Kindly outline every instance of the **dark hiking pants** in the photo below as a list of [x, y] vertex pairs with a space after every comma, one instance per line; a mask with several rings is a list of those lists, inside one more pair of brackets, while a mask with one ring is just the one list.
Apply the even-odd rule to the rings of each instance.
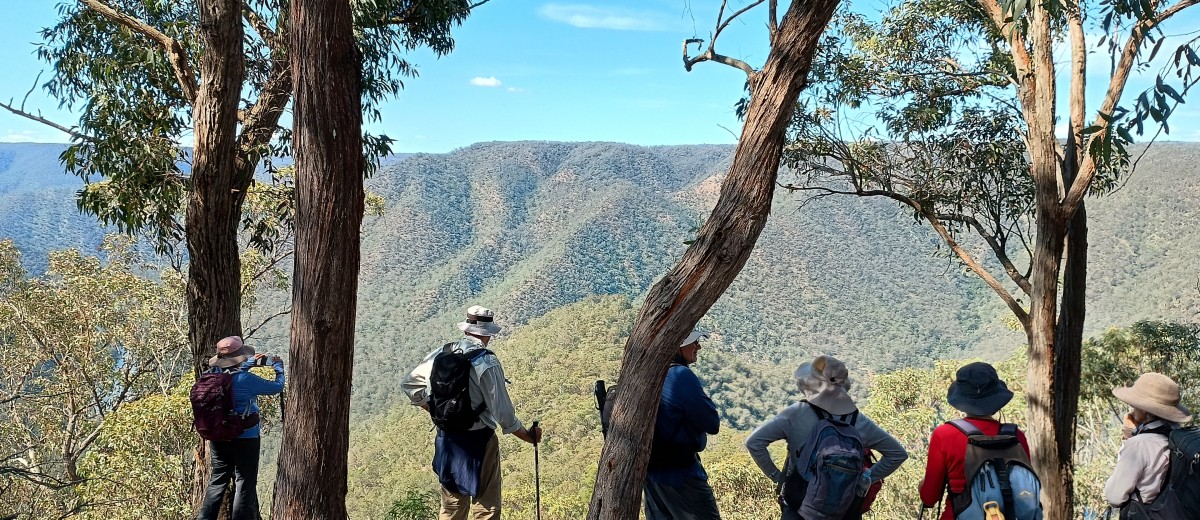
[[644, 515], [647, 520], [721, 520], [712, 489], [705, 479], [695, 476], [687, 476], [680, 485], [672, 486], [664, 485], [646, 480], [644, 484]]
[[[863, 516], [861, 510], [863, 503], [863, 497], [856, 497], [851, 503], [849, 510], [841, 520], [862, 520]], [[781, 505], [782, 513], [781, 520], [803, 520], [797, 512], [786, 505]]]
[[258, 520], [257, 482], [260, 446], [260, 437], [235, 439], [228, 441], [213, 441], [209, 443], [212, 477], [206, 491], [204, 501], [199, 513], [199, 520], [217, 520], [223, 496], [230, 481], [234, 483], [233, 509], [231, 520]]

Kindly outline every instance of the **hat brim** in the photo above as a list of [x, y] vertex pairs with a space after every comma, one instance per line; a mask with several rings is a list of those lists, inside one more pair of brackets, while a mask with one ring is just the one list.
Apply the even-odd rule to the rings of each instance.
[[459, 322], [457, 325], [458, 329], [463, 332], [469, 334], [481, 336], [493, 336], [499, 333], [501, 329], [500, 326], [492, 322], [475, 323]]
[[834, 415], [843, 415], [852, 413], [858, 409], [852, 397], [841, 387], [835, 385], [822, 390], [814, 396], [808, 399], [808, 402]]
[[227, 356], [213, 356], [209, 361], [209, 366], [217, 368], [231, 368], [239, 366], [255, 354], [256, 352], [254, 348], [249, 346], [243, 345], [239, 350]]
[[703, 339], [708, 339], [709, 335], [708, 334], [693, 330], [683, 341], [679, 346], [683, 347], [699, 341]]
[[963, 395], [955, 382], [950, 384], [947, 394], [947, 400], [951, 406], [969, 415], [978, 416], [991, 416], [1000, 410], [1012, 400], [1014, 393], [1001, 381], [998, 391], [988, 396], [980, 398], [970, 398]]
[[1191, 412], [1186, 408], [1180, 405], [1173, 406], [1168, 404], [1158, 402], [1143, 394], [1133, 387], [1113, 388], [1112, 394], [1120, 400], [1129, 405], [1144, 411], [1164, 420], [1181, 424], [1189, 422], [1192, 418]]

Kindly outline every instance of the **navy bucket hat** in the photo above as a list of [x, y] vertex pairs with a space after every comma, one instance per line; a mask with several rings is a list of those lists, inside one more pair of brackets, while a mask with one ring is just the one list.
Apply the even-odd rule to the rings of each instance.
[[956, 380], [950, 385], [947, 395], [948, 402], [957, 409], [973, 416], [989, 416], [994, 414], [1002, 408], [1013, 398], [1014, 394], [999, 377], [993, 365], [981, 362], [975, 362], [962, 367], [957, 371]]

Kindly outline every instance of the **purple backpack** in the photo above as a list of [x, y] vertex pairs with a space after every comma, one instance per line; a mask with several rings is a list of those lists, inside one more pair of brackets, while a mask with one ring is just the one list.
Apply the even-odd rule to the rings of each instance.
[[216, 369], [200, 376], [191, 389], [190, 396], [194, 418], [194, 427], [201, 438], [212, 441], [228, 441], [236, 438], [259, 422], [259, 413], [236, 414], [234, 410], [233, 373]]
[[784, 502], [806, 520], [827, 520], [844, 518], [857, 494], [858, 482], [864, 471], [865, 459], [863, 444], [855, 425], [859, 414], [857, 410], [850, 414], [836, 416], [808, 402], [809, 407], [816, 413], [818, 420], [808, 441], [802, 451], [797, 450], [794, 469], [784, 485]]

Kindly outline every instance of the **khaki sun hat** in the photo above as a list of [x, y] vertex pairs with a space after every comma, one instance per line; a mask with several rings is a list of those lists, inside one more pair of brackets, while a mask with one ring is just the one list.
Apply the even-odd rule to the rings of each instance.
[[1164, 420], [1180, 424], [1189, 422], [1192, 417], [1190, 411], [1180, 404], [1180, 393], [1178, 384], [1168, 377], [1160, 373], [1150, 372], [1139, 377], [1132, 387], [1114, 388], [1112, 392], [1114, 396], [1129, 405], [1144, 411]]

